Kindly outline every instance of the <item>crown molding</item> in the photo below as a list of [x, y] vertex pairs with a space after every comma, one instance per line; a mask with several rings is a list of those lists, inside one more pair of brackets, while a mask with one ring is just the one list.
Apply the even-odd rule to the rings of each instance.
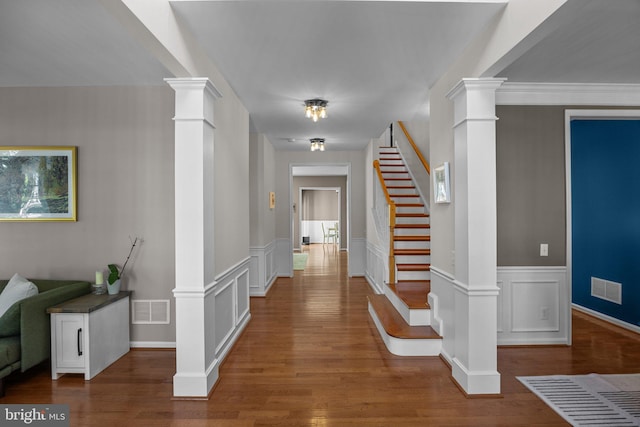
[[640, 106], [640, 84], [596, 84], [574, 83], [513, 83], [505, 82], [496, 92], [496, 105], [582, 105], [621, 106]]

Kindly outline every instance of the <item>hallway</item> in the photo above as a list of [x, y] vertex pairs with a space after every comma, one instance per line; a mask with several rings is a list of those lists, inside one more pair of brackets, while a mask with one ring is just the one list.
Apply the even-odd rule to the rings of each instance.
[[134, 349], [89, 382], [80, 375], [66, 375], [53, 382], [46, 362], [20, 377], [12, 377], [7, 385], [7, 393], [0, 403], [53, 403], [70, 405], [71, 426], [135, 425], [140, 426], [354, 426], [561, 426], [568, 425], [516, 379], [516, 375], [530, 375], [640, 372], [640, 336], [574, 312], [574, 346], [499, 348], [498, 355], [503, 395], [499, 398], [466, 398], [451, 380], [449, 367], [438, 357], [397, 357], [386, 350], [367, 311], [367, 297], [372, 291], [364, 278], [347, 278], [347, 252], [334, 250], [329, 245], [310, 245], [307, 269], [295, 272], [293, 278], [278, 278], [266, 298], [251, 298], [252, 319], [221, 367], [219, 381], [208, 400], [172, 399], [172, 377], [175, 372], [175, 350]]

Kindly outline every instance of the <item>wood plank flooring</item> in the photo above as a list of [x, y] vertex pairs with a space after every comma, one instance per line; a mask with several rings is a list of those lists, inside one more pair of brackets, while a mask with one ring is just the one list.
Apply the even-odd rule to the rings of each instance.
[[574, 314], [574, 345], [554, 347], [500, 348], [497, 355], [504, 397], [487, 399], [466, 399], [450, 378], [450, 370], [440, 358], [394, 356], [386, 350], [367, 312], [367, 296], [372, 293], [364, 278], [347, 278], [347, 256], [332, 245], [311, 245], [309, 260], [305, 271], [296, 271], [293, 278], [279, 278], [266, 298], [251, 298], [252, 320], [221, 368], [219, 382], [209, 400], [189, 401], [172, 399], [172, 377], [175, 372], [175, 353], [171, 350], [133, 350], [88, 383], [79, 375], [66, 375], [56, 381], [51, 380], [49, 367], [44, 364], [21, 376], [8, 378], [6, 397], [0, 399], [0, 404], [21, 403], [70, 404], [72, 426], [313, 426], [566, 426], [564, 421], [515, 379], [515, 375], [530, 375], [640, 372], [640, 339], [638, 335], [601, 323], [581, 314]]

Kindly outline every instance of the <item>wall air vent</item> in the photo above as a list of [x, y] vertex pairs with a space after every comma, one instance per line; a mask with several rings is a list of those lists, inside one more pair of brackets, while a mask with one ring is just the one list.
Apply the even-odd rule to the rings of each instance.
[[591, 279], [591, 295], [595, 297], [619, 304], [622, 304], [622, 284], [620, 283], [610, 281], [593, 277]]
[[170, 300], [132, 300], [132, 324], [170, 324]]

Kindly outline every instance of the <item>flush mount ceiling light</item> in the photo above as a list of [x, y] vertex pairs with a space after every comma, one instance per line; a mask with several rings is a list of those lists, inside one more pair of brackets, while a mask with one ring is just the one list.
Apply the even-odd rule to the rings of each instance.
[[317, 122], [319, 118], [327, 118], [326, 108], [328, 104], [328, 101], [320, 99], [311, 99], [305, 101], [305, 117], [310, 118], [315, 122]]
[[311, 146], [311, 151], [325, 151], [325, 147], [324, 145], [325, 139], [323, 138], [312, 138], [311, 140], [310, 138]]

